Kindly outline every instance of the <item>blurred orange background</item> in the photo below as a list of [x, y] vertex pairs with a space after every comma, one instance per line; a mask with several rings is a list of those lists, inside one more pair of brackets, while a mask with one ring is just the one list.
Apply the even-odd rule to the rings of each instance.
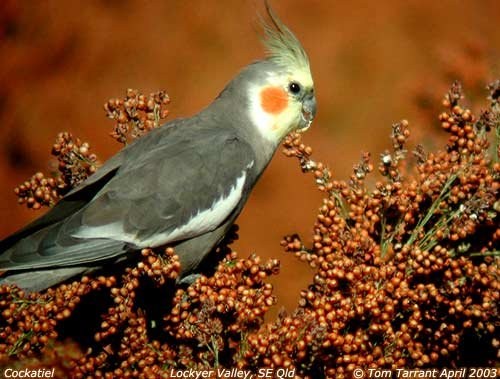
[[[135, 88], [146, 94], [164, 88], [172, 99], [169, 119], [192, 115], [211, 101], [243, 66], [264, 56], [258, 33], [257, 12], [263, 13], [263, 2], [255, 0], [213, 0], [171, 1], [111, 0], [22, 2], [14, 0], [3, 0], [0, 4], [0, 238], [6, 236], [40, 214], [17, 205], [13, 188], [37, 171], [49, 172], [51, 147], [58, 132], [67, 131], [89, 143], [102, 162], [121, 147], [109, 135], [113, 124], [105, 118], [103, 103], [111, 97], [123, 97], [127, 88]], [[345, 179], [363, 151], [371, 151], [375, 161], [380, 152], [390, 147], [390, 124], [404, 118], [409, 119], [415, 141], [433, 148], [445, 137], [438, 132], [437, 111], [441, 97], [455, 78], [463, 82], [468, 101], [477, 99], [484, 104], [486, 83], [499, 77], [500, 2], [496, 0], [431, 0], [379, 1], [273, 0], [272, 4], [276, 12], [301, 40], [310, 57], [318, 102], [318, 116], [304, 139], [315, 151], [313, 158], [328, 163], [336, 178]], [[312, 269], [283, 252], [279, 244], [284, 235], [298, 232], [308, 243], [321, 197], [311, 177], [302, 174], [297, 163], [277, 153], [238, 220], [240, 239], [233, 247], [244, 257], [252, 253], [282, 260], [282, 273], [272, 279], [279, 302], [273, 313], [283, 306], [290, 311], [296, 305], [300, 292], [312, 279]]]

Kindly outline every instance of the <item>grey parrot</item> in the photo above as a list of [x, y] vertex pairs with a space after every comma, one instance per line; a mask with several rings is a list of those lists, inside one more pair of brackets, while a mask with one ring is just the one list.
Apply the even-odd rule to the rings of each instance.
[[247, 66], [231, 81], [211, 104], [193, 117], [173, 120], [131, 143], [111, 158], [96, 172], [71, 191], [43, 216], [0, 242], [0, 284], [15, 284], [28, 291], [39, 291], [76, 276], [106, 265], [128, 260], [146, 247], [173, 246], [180, 260], [182, 277], [195, 273], [202, 260], [223, 238], [241, 211], [252, 189], [270, 161], [283, 138], [292, 131], [308, 129], [316, 113], [316, 102], [308, 57], [297, 38], [267, 6], [270, 22], [264, 25], [264, 43], [268, 53], [266, 57]]

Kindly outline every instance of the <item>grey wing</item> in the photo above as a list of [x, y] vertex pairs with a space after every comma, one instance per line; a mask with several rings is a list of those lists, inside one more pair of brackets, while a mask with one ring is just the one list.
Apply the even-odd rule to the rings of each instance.
[[50, 235], [59, 230], [60, 224], [76, 212], [83, 208], [116, 173], [122, 162], [123, 158], [123, 154], [117, 154], [104, 165], [92, 176], [71, 191], [52, 208], [46, 213], [23, 228], [15, 233], [0, 241], [0, 270], [7, 269], [27, 269], [36, 267], [37, 255], [44, 254], [42, 242], [49, 239]]
[[[9, 261], [9, 257], [13, 252], [10, 248], [23, 239], [43, 231], [43, 230], [54, 226], [62, 222], [70, 216], [77, 212], [92, 200], [99, 191], [111, 180], [126, 161], [129, 156], [135, 159], [138, 151], [154, 152], [156, 146], [163, 139], [157, 138], [160, 133], [165, 137], [179, 129], [182, 125], [187, 123], [190, 119], [177, 119], [159, 128], [152, 131], [145, 136], [136, 140], [125, 148], [112, 157], [94, 174], [89, 177], [68, 193], [51, 209], [46, 213], [23, 228], [15, 233], [0, 241], [0, 269], [5, 268], [4, 265]], [[141, 146], [146, 146], [142, 150]]]
[[153, 247], [197, 236], [216, 229], [232, 212], [238, 205], [250, 181], [251, 170], [254, 160], [253, 151], [247, 143], [232, 135], [219, 135], [206, 138], [199, 138], [181, 141], [166, 151], [158, 151], [154, 158], [130, 168], [125, 168], [115, 177], [109, 183], [83, 211], [74, 216], [72, 221], [81, 226], [72, 230], [72, 235], [81, 238], [104, 238], [123, 241], [138, 247]]
[[39, 231], [19, 243], [25, 247], [10, 252], [6, 258], [4, 253], [0, 259], [0, 267], [8, 269], [34, 269], [56, 266], [71, 266], [97, 262], [123, 254], [127, 248], [139, 248], [159, 245], [193, 237], [214, 229], [229, 215], [238, 204], [247, 182], [248, 169], [253, 161], [253, 150], [245, 143], [234, 137], [217, 135], [204, 138], [193, 138], [177, 139], [175, 144], [158, 145], [151, 151], [135, 156], [133, 150], [115, 173], [88, 203], [72, 215], [61, 221], [54, 227]]

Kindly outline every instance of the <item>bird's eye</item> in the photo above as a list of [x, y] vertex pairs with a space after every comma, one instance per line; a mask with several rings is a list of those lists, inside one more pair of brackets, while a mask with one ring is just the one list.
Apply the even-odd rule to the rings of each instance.
[[291, 82], [289, 85], [289, 91], [294, 94], [298, 94], [301, 90], [301, 86], [297, 83], [295, 82]]

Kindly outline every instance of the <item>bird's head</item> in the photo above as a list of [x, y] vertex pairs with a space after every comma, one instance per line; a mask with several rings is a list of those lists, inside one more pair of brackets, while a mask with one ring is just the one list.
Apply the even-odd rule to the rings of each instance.
[[254, 71], [258, 72], [257, 81], [251, 81], [247, 88], [250, 117], [254, 125], [265, 138], [274, 142], [278, 143], [289, 133], [295, 130], [304, 131], [309, 128], [316, 113], [316, 101], [314, 93], [314, 85], [310, 69], [309, 59], [300, 42], [290, 30], [274, 13], [266, 0], [266, 7], [271, 23], [263, 22], [264, 30], [264, 43], [268, 53], [267, 58], [254, 64]]

